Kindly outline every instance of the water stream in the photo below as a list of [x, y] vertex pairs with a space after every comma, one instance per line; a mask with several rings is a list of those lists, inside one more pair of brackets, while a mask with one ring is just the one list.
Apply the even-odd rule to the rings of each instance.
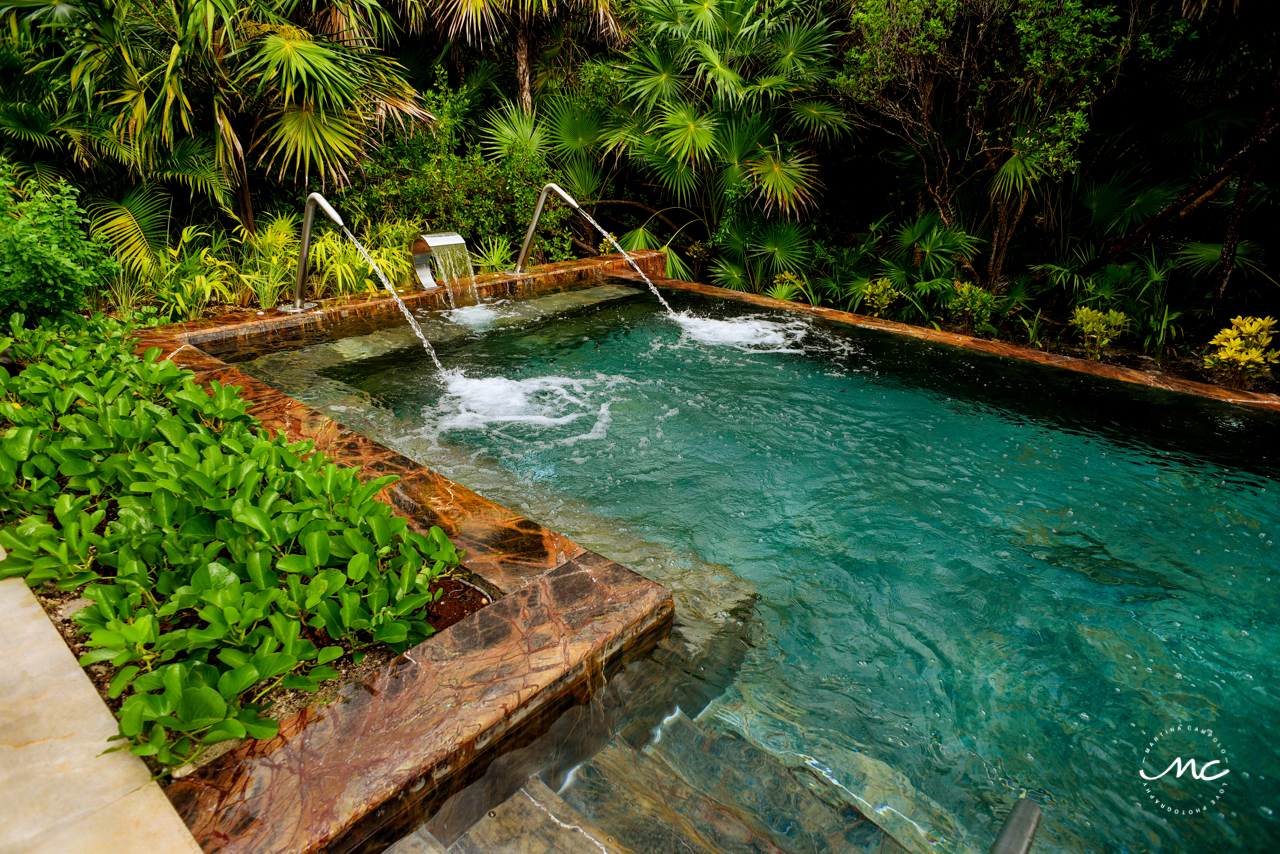
[[472, 304], [479, 303], [478, 292], [468, 250], [464, 242], [435, 246], [432, 252], [436, 267], [448, 294], [451, 308], [457, 310], [461, 308], [463, 296], [470, 296]]
[[391, 294], [416, 335], [438, 370], [443, 373], [444, 369], [437, 356], [434, 349], [422, 331], [416, 320], [385, 275], [363, 246], [346, 226], [342, 226], [342, 230], [355, 246], [376, 274], [384, 286]]
[[676, 314], [652, 282], [640, 267], [632, 258], [617, 242], [614, 237], [595, 221], [592, 217], [579, 207], [578, 211], [627, 261], [634, 270], [638, 273], [661, 304], [672, 318], [677, 318]]

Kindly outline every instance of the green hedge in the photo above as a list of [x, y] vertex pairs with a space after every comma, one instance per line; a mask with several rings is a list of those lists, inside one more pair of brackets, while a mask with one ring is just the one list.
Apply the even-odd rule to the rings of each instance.
[[17, 185], [12, 178], [12, 167], [0, 160], [0, 318], [18, 310], [30, 316], [56, 315], [83, 308], [91, 294], [98, 292], [119, 275], [121, 268], [112, 255], [110, 247], [100, 239], [88, 237], [88, 222], [78, 203], [77, 190], [64, 182], [56, 182], [46, 189], [32, 179]]
[[278, 687], [316, 691], [319, 681], [339, 675], [330, 663], [378, 642], [400, 652], [433, 633], [422, 614], [432, 600], [431, 582], [459, 566], [459, 555], [438, 527], [421, 536], [374, 497], [394, 476], [361, 483], [357, 469], [337, 467], [307, 444], [267, 437], [234, 387], [202, 388], [171, 362], [134, 354], [130, 328], [101, 317], [23, 329], [23, 317], [14, 315], [0, 351], [10, 348], [21, 371], [0, 373], [0, 543], [8, 552], [0, 577], [23, 576], [32, 587], [51, 582], [94, 602], [75, 616], [91, 650], [79, 663], [109, 662], [115, 669], [109, 695], [124, 698], [118, 713], [122, 746], [167, 768], [191, 759], [206, 745], [235, 737], [270, 737], [278, 725], [264, 716], [263, 698]]

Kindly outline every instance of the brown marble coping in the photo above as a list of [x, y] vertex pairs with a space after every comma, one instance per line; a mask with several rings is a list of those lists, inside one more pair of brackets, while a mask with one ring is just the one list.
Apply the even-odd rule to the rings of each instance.
[[[231, 312], [223, 317], [143, 330], [137, 349], [160, 348], [161, 356], [195, 372], [197, 382], [236, 385], [267, 430], [310, 442], [341, 465], [359, 465], [368, 479], [390, 473], [402, 478], [378, 496], [419, 531], [438, 524], [466, 554], [466, 567], [496, 601], [398, 657], [363, 686], [351, 686], [337, 704], [305, 710], [283, 722], [278, 737], [243, 744], [168, 787], [167, 794], [205, 852], [306, 852], [359, 850], [361, 842], [412, 813], [413, 792], [430, 792], [452, 775], [475, 771], [466, 767], [503, 735], [553, 710], [587, 679], [670, 625], [674, 609], [670, 591], [380, 445], [199, 349], [199, 343], [336, 323], [346, 318], [399, 314], [391, 296], [361, 296], [330, 300], [306, 314]], [[547, 265], [520, 276], [477, 276], [478, 295], [522, 297], [589, 285], [630, 269], [619, 255]], [[444, 304], [443, 291], [404, 293], [409, 308], [438, 308]], [[659, 251], [634, 255], [648, 275], [662, 273], [666, 257]]]
[[600, 668], [602, 662], [671, 617], [669, 592], [595, 553], [585, 553], [445, 630], [385, 667], [373, 681], [332, 707], [308, 710], [286, 721], [275, 739], [246, 743], [221, 761], [169, 786], [168, 796], [206, 852], [304, 852], [359, 849], [365, 837], [386, 837], [388, 822], [410, 832], [413, 819], [396, 819], [414, 811], [405, 807], [373, 826], [357, 823], [383, 804], [411, 789], [427, 794], [495, 740]]
[[[1280, 395], [1234, 390], [1215, 385], [1188, 380], [1157, 372], [1141, 371], [1043, 351], [1011, 344], [845, 312], [829, 308], [773, 299], [760, 295], [671, 279], [651, 276], [652, 282], [661, 287], [683, 290], [748, 303], [762, 307], [800, 312], [840, 323], [947, 344], [975, 351], [1047, 365], [1115, 380], [1232, 403], [1276, 411], [1280, 411]], [[624, 272], [618, 276], [625, 279], [631, 277]]]

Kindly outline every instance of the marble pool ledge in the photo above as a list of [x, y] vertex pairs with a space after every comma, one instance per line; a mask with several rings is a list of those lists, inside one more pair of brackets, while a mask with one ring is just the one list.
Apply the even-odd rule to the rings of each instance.
[[[375, 851], [412, 829], [424, 819], [432, 795], [482, 770], [497, 742], [538, 729], [576, 697], [597, 687], [607, 665], [648, 646], [670, 627], [674, 612], [670, 591], [376, 443], [199, 349], [200, 342], [254, 336], [399, 311], [389, 296], [362, 296], [324, 302], [318, 310], [301, 315], [232, 313], [221, 318], [143, 330], [137, 349], [160, 348], [161, 356], [195, 372], [198, 383], [236, 385], [263, 426], [296, 441], [308, 440], [341, 465], [359, 465], [368, 479], [390, 473], [401, 478], [378, 496], [419, 531], [438, 524], [465, 554], [464, 565], [476, 583], [491, 594], [494, 602], [393, 660], [364, 685], [351, 685], [337, 703], [305, 710], [284, 721], [275, 739], [249, 741], [167, 787], [166, 794], [204, 852], [251, 854]], [[523, 297], [584, 286], [624, 272], [619, 255], [546, 266], [526, 275], [477, 277], [478, 295]], [[440, 308], [442, 294], [420, 291], [403, 296], [411, 308]], [[660, 274], [665, 263], [661, 252], [645, 252], [636, 258], [647, 273]]]

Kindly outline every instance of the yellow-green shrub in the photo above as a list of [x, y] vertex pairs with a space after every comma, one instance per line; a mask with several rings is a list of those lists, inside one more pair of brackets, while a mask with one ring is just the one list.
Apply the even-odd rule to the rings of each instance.
[[1272, 340], [1272, 329], [1277, 321], [1270, 317], [1263, 318], [1238, 316], [1231, 321], [1231, 326], [1220, 331], [1209, 343], [1215, 349], [1205, 357], [1205, 367], [1218, 374], [1224, 383], [1231, 386], [1238, 386], [1247, 381], [1270, 376], [1269, 365], [1280, 361], [1280, 351], [1266, 349]]
[[1104, 313], [1098, 310], [1083, 306], [1077, 306], [1069, 322], [1081, 332], [1087, 357], [1099, 362], [1103, 351], [1110, 342], [1125, 329], [1129, 320], [1125, 313], [1114, 309]]
[[863, 304], [868, 314], [875, 317], [882, 317], [894, 303], [903, 296], [902, 292], [895, 288], [890, 279], [882, 277], [868, 282], [863, 291]]

